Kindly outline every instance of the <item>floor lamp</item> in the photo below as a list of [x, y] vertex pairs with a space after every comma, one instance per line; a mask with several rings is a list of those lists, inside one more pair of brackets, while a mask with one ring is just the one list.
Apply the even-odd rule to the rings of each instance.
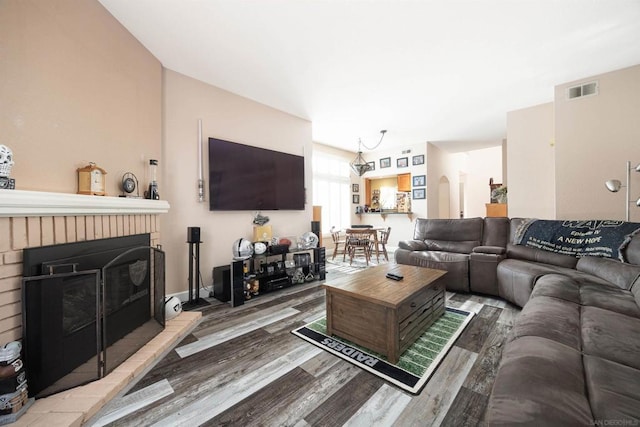
[[[630, 176], [632, 168], [631, 166], [631, 162], [627, 160], [625, 173], [626, 175], [626, 185], [622, 185], [621, 181], [614, 179], [606, 181], [605, 185], [608, 190], [615, 193], [619, 191], [624, 186], [626, 190], [625, 203], [625, 215], [626, 221], [629, 221], [630, 215], [629, 205], [635, 202], [636, 205], [640, 207], [640, 198], [634, 201], [630, 199]], [[640, 163], [632, 169], [640, 173]]]

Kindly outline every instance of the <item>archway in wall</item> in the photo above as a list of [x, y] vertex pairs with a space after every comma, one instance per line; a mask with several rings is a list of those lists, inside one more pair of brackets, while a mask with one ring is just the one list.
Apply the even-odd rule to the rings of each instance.
[[443, 219], [447, 219], [451, 218], [450, 207], [450, 182], [446, 176], [442, 176], [439, 181], [438, 196], [439, 203], [438, 204], [439, 214], [439, 218]]

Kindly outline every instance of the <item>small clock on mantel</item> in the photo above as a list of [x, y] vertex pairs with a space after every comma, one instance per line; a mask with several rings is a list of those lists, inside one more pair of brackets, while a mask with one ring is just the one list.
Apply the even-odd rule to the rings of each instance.
[[92, 162], [86, 167], [77, 169], [78, 177], [78, 194], [93, 195], [105, 196], [106, 192], [105, 185], [106, 171]]

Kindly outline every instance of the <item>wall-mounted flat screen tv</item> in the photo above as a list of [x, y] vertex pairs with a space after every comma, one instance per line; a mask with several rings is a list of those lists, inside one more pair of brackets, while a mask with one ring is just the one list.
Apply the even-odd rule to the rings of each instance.
[[246, 210], [305, 210], [304, 157], [246, 145], [209, 137], [209, 196], [210, 210], [215, 211]]

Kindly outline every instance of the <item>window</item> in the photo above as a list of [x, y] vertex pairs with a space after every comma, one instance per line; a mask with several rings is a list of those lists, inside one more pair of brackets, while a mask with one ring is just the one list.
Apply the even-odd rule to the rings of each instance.
[[351, 199], [350, 169], [348, 160], [338, 156], [322, 152], [315, 151], [312, 159], [313, 181], [313, 205], [322, 206], [321, 231], [324, 235], [328, 233], [333, 225], [338, 229], [346, 228], [350, 225]]

